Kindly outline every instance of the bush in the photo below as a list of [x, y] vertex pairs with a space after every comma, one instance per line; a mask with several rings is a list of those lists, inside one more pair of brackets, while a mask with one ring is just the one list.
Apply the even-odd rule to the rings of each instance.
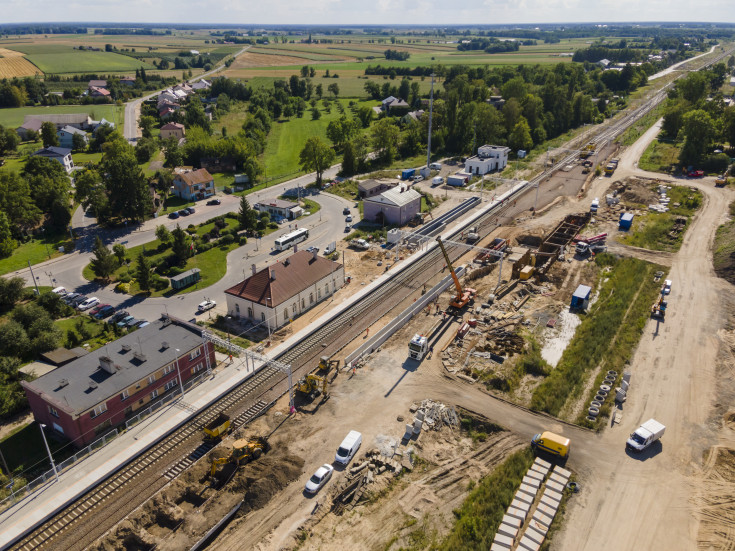
[[275, 222], [269, 222], [267, 225], [268, 228], [273, 229], [278, 229], [278, 224]]
[[118, 282], [127, 283], [131, 282], [132, 277], [127, 273], [121, 273], [117, 278]]
[[211, 242], [205, 242], [207, 243], [202, 243], [197, 249], [198, 253], [202, 253], [207, 251], [211, 249], [213, 245]]
[[177, 276], [185, 271], [185, 268], [183, 268], [178, 266], [174, 266], [168, 269], [168, 276], [171, 277]]
[[239, 241], [239, 245], [242, 245], [240, 246], [247, 244], [247, 237], [243, 235], [244, 236], [240, 236]]
[[153, 274], [151, 283], [154, 290], [156, 291], [160, 291], [164, 290], [168, 288], [170, 283], [169, 279], [161, 277], [155, 274]]
[[726, 171], [728, 167], [729, 163], [729, 157], [723, 153], [709, 155], [709, 156], [704, 159], [702, 166], [705, 171], [710, 172], [722, 173]]
[[221, 245], [228, 245], [234, 243], [235, 239], [234, 235], [228, 234], [219, 239], [218, 242]]

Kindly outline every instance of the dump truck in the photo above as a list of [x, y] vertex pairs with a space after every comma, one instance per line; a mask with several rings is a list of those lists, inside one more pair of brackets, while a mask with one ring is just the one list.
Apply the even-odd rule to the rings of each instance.
[[473, 300], [476, 293], [476, 290], [472, 288], [465, 288], [463, 289], [459, 280], [451, 263], [451, 261], [445, 249], [440, 236], [437, 236], [437, 241], [445, 259], [446, 264], [453, 279], [457, 294], [450, 303], [450, 308], [457, 310], [464, 308], [469, 302]]
[[231, 423], [230, 417], [224, 413], [220, 413], [218, 417], [204, 427], [203, 430], [205, 434], [205, 439], [210, 440], [221, 440], [229, 431]]
[[608, 163], [605, 168], [605, 170], [604, 170], [606, 175], [612, 175], [614, 172], [617, 166], [611, 163]]
[[637, 452], [642, 451], [658, 440], [664, 435], [665, 429], [664, 425], [654, 419], [649, 419], [631, 434], [626, 443], [626, 449]]
[[225, 457], [212, 459], [210, 474], [213, 480], [217, 472], [217, 466], [232, 463], [239, 466], [252, 460], [257, 460], [263, 453], [267, 453], [270, 449], [270, 445], [265, 437], [257, 436], [249, 439], [238, 439], [233, 444], [233, 448], [229, 456]]

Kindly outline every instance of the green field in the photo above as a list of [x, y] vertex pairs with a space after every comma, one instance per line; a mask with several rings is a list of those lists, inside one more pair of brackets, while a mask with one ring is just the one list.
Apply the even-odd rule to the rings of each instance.
[[[51, 236], [46, 239], [42, 238], [33, 240], [22, 244], [17, 248], [13, 252], [10, 257], [0, 259], [0, 276], [8, 273], [27, 268], [29, 260], [32, 265], [63, 255], [57, 249], [63, 245], [66, 251], [72, 250], [72, 245], [70, 237], [67, 233]], [[48, 277], [44, 275], [44, 270], [36, 276], [42, 277], [38, 283], [51, 284]], [[53, 273], [53, 267], [49, 267], [48, 271]]]
[[0, 125], [7, 127], [15, 128], [23, 124], [25, 115], [65, 114], [82, 113], [87, 113], [95, 120], [100, 120], [104, 118], [115, 123], [120, 129], [123, 122], [124, 113], [123, 108], [113, 105], [61, 105], [63, 106], [41, 107], [31, 107], [9, 108], [0, 109]]
[[152, 65], [137, 60], [131, 57], [111, 52], [97, 51], [77, 50], [68, 45], [50, 43], [46, 44], [31, 44], [9, 45], [12, 49], [26, 54], [26, 58], [46, 74], [58, 74], [88, 72], [130, 72], [141, 67], [148, 69], [154, 69]]

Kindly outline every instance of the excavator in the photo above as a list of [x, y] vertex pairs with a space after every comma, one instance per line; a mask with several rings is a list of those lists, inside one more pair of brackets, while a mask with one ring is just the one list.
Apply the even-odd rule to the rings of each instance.
[[476, 290], [472, 288], [467, 288], [463, 289], [452, 265], [450, 259], [442, 242], [441, 237], [437, 236], [437, 241], [445, 259], [446, 264], [453, 279], [457, 293], [450, 303], [450, 308], [457, 310], [460, 310], [473, 300], [476, 293]]
[[299, 380], [296, 385], [296, 389], [298, 392], [313, 398], [321, 392], [324, 398], [328, 396], [327, 392], [328, 384], [326, 372], [323, 376], [312, 374], [306, 375]]
[[250, 439], [245, 438], [236, 440], [233, 445], [233, 449], [228, 457], [216, 458], [212, 460], [210, 475], [213, 480], [217, 471], [217, 466], [232, 463], [239, 466], [252, 460], [257, 460], [264, 453], [270, 450], [270, 446], [266, 438], [258, 436]]
[[323, 375], [327, 375], [331, 371], [332, 367], [337, 368], [339, 367], [340, 359], [334, 360], [330, 360], [328, 356], [323, 356], [320, 358], [320, 362], [317, 369], [319, 373]]

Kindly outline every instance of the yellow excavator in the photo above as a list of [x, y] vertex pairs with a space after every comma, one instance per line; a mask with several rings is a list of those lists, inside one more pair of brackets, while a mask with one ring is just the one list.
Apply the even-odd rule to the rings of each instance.
[[212, 459], [210, 475], [214, 479], [218, 466], [233, 463], [237, 466], [259, 458], [270, 449], [270, 445], [265, 437], [254, 437], [250, 439], [245, 438], [236, 440], [233, 445], [233, 448], [229, 456], [225, 457]]
[[437, 241], [445, 259], [446, 264], [453, 279], [457, 293], [450, 303], [450, 308], [459, 310], [466, 306], [471, 300], [473, 300], [476, 293], [476, 290], [472, 288], [467, 288], [463, 289], [452, 265], [452, 264], [440, 237], [438, 235]]
[[323, 356], [320, 358], [320, 362], [317, 369], [321, 375], [327, 375], [333, 367], [338, 368], [340, 361], [339, 359], [335, 360], [330, 360], [328, 356]]
[[319, 394], [321, 392], [325, 398], [328, 396], [327, 392], [328, 384], [326, 372], [323, 376], [312, 374], [306, 375], [299, 380], [296, 385], [296, 390], [300, 393], [308, 396], [312, 398]]

